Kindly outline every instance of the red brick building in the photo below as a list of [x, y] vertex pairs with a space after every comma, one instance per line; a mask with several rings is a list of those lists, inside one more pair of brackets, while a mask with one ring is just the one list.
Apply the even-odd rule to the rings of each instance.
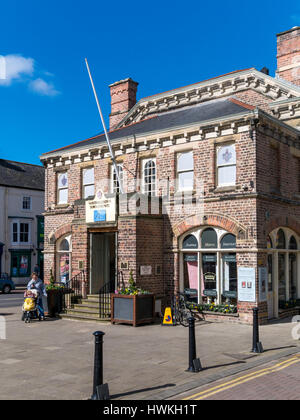
[[110, 139], [115, 153], [124, 191], [121, 195], [104, 135], [100, 135], [45, 154], [41, 158], [46, 170], [45, 248], [44, 255], [46, 280], [51, 268], [57, 281], [68, 281], [85, 269], [88, 293], [96, 294], [110, 281], [116, 288], [119, 281], [127, 282], [131, 269], [138, 285], [155, 293], [164, 306], [176, 292], [188, 289], [194, 301], [216, 305], [233, 304], [239, 309], [235, 316], [223, 315], [229, 319], [250, 322], [253, 306], [259, 306], [261, 320], [279, 317], [292, 313], [291, 307], [300, 295], [300, 26], [278, 35], [278, 68], [275, 77], [271, 77], [266, 69], [259, 71], [253, 68], [238, 71], [136, 101], [137, 83], [129, 78], [111, 85]]

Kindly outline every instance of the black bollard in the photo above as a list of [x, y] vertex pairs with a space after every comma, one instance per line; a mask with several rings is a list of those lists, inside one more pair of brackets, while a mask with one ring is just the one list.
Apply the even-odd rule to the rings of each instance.
[[258, 314], [259, 310], [258, 307], [254, 307], [256, 308], [253, 308], [253, 341], [252, 350], [250, 350], [254, 353], [261, 353], [263, 352], [263, 348], [261, 343], [259, 340], [259, 331], [258, 318]]
[[97, 331], [92, 334], [95, 336], [95, 345], [94, 364], [94, 368], [93, 389], [93, 394], [91, 398], [93, 400], [97, 400], [98, 398], [97, 391], [97, 387], [103, 385], [103, 336], [106, 334], [100, 331]]
[[200, 361], [200, 359], [196, 359], [196, 352], [195, 331], [195, 318], [191, 316], [188, 320], [189, 324], [189, 365], [187, 371], [192, 372], [198, 372], [202, 369]]

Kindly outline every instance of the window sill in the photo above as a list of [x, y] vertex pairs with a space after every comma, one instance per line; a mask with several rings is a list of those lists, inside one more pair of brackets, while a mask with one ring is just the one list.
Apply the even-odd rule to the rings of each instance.
[[69, 204], [56, 204], [55, 209], [64, 209], [69, 207], [71, 205]]
[[213, 190], [213, 192], [217, 193], [220, 192], [227, 192], [236, 191], [238, 189], [236, 185], [230, 185], [232, 186], [228, 186], [218, 187]]

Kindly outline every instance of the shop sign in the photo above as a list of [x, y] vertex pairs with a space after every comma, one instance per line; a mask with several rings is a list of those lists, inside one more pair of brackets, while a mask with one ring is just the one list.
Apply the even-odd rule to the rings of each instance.
[[203, 254], [203, 262], [215, 262], [217, 261], [217, 257], [216, 254]]
[[267, 292], [268, 276], [268, 272], [267, 267], [259, 267], [259, 299], [261, 302], [267, 300]]
[[112, 222], [116, 221], [116, 197], [107, 197], [100, 191], [98, 191], [95, 196], [95, 200], [86, 200], [86, 223]]
[[256, 302], [256, 296], [255, 273], [255, 268], [247, 267], [238, 267], [238, 299], [239, 301], [248, 302]]
[[224, 256], [223, 254], [223, 258], [225, 262], [236, 262], [236, 255], [234, 254], [225, 254]]
[[237, 296], [237, 292], [235, 291], [223, 291], [223, 293], [222, 293], [225, 298], [236, 298]]
[[204, 289], [203, 291], [203, 295], [205, 296], [212, 297], [216, 297], [217, 295], [217, 291], [214, 289]]
[[197, 254], [191, 254], [193, 255], [185, 254], [184, 257], [184, 261], [189, 262], [197, 262], [198, 258]]

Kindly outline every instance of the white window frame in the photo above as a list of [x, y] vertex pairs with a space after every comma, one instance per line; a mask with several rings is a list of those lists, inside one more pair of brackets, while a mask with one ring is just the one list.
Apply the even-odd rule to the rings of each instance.
[[[32, 197], [30, 196], [23, 196], [22, 201], [22, 210], [25, 211], [31, 211], [32, 209]], [[27, 203], [29, 203], [29, 207], [28, 208], [24, 208], [24, 204]]]
[[[65, 172], [58, 172], [57, 175], [57, 182], [56, 180], [57, 186], [57, 204], [60, 205], [68, 204], [69, 198], [69, 182], [68, 171], [63, 171]], [[59, 187], [59, 178], [64, 175], [68, 176], [67, 177], [67, 187]], [[67, 190], [67, 198], [66, 202], [61, 202], [59, 198], [60, 194], [58, 193], [63, 190]]]
[[[150, 196], [154, 196], [156, 195], [157, 187], [157, 171], [156, 158], [150, 158], [146, 159], [142, 159], [142, 193]], [[155, 163], [154, 164], [154, 175], [155, 177], [154, 182], [150, 181], [151, 182], [146, 182], [146, 178], [152, 177], [152, 175], [145, 175], [146, 165], [151, 162]]]
[[[110, 175], [111, 184], [110, 189], [111, 193], [115, 193], [119, 194], [121, 192], [120, 189], [115, 171], [115, 169], [113, 165], [111, 165], [111, 177]], [[118, 163], [117, 166], [119, 173], [121, 184], [124, 188], [124, 178], [123, 163]], [[119, 168], [121, 168], [121, 172], [120, 170]]]
[[[193, 150], [186, 150], [188, 151], [178, 152], [176, 155], [176, 168], [177, 186], [177, 190], [178, 192], [189, 191], [193, 191], [194, 187], [194, 155]], [[185, 154], [191, 154], [192, 156], [193, 165], [191, 168], [182, 170], [179, 170], [178, 166], [179, 158]], [[180, 187], [179, 179], [179, 175], [184, 173], [192, 173], [193, 175], [193, 183], [192, 187]]]
[[[90, 197], [93, 197], [95, 194], [95, 170], [93, 166], [91, 167], [83, 168], [82, 173], [82, 195], [83, 199], [87, 199]], [[89, 170], [93, 170], [93, 183], [84, 183], [84, 172]], [[86, 196], [85, 193], [85, 189], [86, 187], [90, 187], [93, 186], [94, 188], [94, 194], [91, 196], [92, 195]]]
[[[233, 142], [229, 143], [227, 143], [219, 144], [216, 149], [216, 175], [217, 187], [235, 186], [236, 184], [236, 166], [237, 168], [236, 161], [236, 144]], [[218, 158], [220, 150], [223, 148], [229, 147], [230, 146], [234, 146], [235, 155], [235, 159], [234, 163], [218, 164]], [[225, 168], [227, 167], [235, 167], [235, 179], [233, 183], [222, 183], [221, 185], [219, 178], [219, 169], [221, 168]]]
[[[11, 223], [11, 241], [12, 245], [27, 245], [31, 243], [31, 222], [30, 222], [27, 220], [19, 220], [13, 219]], [[25, 224], [28, 225], [28, 240], [27, 242], [21, 241], [21, 224]], [[17, 241], [14, 241], [14, 224], [18, 225], [17, 226]]]

